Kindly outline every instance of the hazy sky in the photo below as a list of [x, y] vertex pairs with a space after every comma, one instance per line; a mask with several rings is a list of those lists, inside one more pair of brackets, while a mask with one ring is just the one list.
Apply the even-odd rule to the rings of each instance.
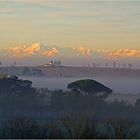
[[33, 64], [43, 63], [51, 59], [63, 59], [64, 62], [70, 64], [77, 64], [84, 65], [88, 63], [87, 61], [91, 62], [93, 61], [105, 59], [106, 62], [108, 58], [111, 59], [119, 59], [119, 61], [134, 61], [138, 63], [140, 56], [140, 1], [130, 0], [112, 0], [106, 1], [96, 0], [0, 0], [0, 54], [1, 54], [0, 58], [5, 62], [9, 62], [17, 60], [21, 63], [35, 63]]

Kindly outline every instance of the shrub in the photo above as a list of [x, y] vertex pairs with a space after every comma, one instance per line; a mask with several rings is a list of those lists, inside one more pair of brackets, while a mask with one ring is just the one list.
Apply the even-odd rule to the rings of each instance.
[[15, 139], [21, 139], [34, 138], [36, 135], [37, 130], [38, 132], [38, 127], [37, 123], [33, 120], [28, 118], [18, 118], [16, 119], [7, 121], [3, 123], [1, 127], [2, 131], [2, 136], [1, 136], [2, 138]]

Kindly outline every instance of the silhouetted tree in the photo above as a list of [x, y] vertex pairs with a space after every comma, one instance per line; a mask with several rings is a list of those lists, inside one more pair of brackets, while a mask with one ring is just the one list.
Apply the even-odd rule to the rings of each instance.
[[80, 93], [84, 95], [92, 94], [97, 95], [99, 93], [103, 93], [103, 96], [105, 96], [111, 93], [112, 93], [112, 89], [109, 88], [98, 82], [94, 80], [88, 79], [84, 79], [86, 80], [80, 80], [73, 82], [69, 84], [68, 84], [67, 88], [72, 90], [73, 92]]
[[8, 78], [6, 77], [5, 77], [1, 79], [0, 80], [0, 94], [18, 94], [23, 93], [25, 94], [33, 91], [34, 89], [32, 87], [32, 82], [28, 80], [22, 80], [17, 78], [19, 77], [13, 76]]

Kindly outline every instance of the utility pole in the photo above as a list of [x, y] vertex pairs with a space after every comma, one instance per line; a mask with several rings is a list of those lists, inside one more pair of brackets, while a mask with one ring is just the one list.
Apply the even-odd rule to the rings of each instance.
[[126, 64], [123, 64], [123, 68], [126, 69]]
[[16, 64], [18, 63], [14, 62], [14, 66], [16, 66]]
[[105, 63], [105, 68], [109, 67], [108, 66], [108, 63]]
[[96, 68], [96, 63], [92, 63], [93, 67]]
[[118, 67], [121, 68], [121, 65], [119, 61]]
[[130, 64], [128, 64], [128, 69], [131, 69], [132, 65]]
[[116, 69], [116, 62], [114, 60], [113, 64], [113, 68]]

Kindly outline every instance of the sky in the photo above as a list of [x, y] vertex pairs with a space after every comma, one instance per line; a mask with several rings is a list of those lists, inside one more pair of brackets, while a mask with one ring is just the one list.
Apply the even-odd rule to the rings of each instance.
[[119, 63], [132, 63], [137, 66], [140, 66], [140, 0], [131, 0], [0, 0], [0, 59], [3, 63], [7, 65], [12, 63], [15, 61], [20, 65], [38, 65], [46, 63], [51, 60], [60, 60], [66, 65], [74, 65], [83, 66], [88, 65], [94, 63], [111, 63], [112, 61], [116, 61]]

